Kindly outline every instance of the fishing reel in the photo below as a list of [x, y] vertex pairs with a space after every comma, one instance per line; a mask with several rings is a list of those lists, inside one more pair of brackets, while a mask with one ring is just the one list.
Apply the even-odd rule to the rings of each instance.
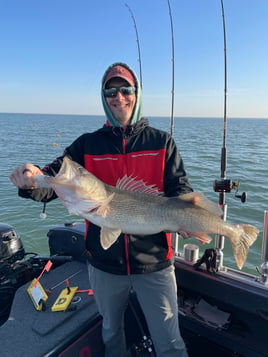
[[239, 181], [235, 182], [229, 179], [223, 179], [219, 180], [216, 180], [215, 179], [213, 189], [214, 187], [214, 192], [217, 192], [224, 193], [222, 192], [229, 193], [234, 189], [236, 190], [235, 197], [241, 200], [242, 203], [245, 203], [247, 198], [247, 194], [248, 193], [244, 192], [241, 194], [238, 193], [238, 189], [240, 185], [240, 183]]

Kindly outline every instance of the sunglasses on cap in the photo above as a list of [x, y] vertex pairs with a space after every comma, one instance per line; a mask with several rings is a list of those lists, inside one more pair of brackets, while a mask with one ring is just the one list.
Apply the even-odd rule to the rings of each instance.
[[103, 89], [104, 98], [105, 97], [112, 98], [117, 96], [117, 94], [119, 91], [122, 95], [127, 96], [131, 95], [135, 93], [136, 89], [134, 86], [122, 86], [118, 87], [112, 87], [107, 89]]

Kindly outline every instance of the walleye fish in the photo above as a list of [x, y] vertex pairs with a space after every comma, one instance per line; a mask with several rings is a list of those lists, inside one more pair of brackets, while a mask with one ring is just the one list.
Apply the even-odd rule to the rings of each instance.
[[[222, 215], [222, 210], [216, 204], [208, 200], [202, 193], [190, 193], [171, 198], [157, 195], [157, 190], [152, 186], [142, 189], [142, 181], [135, 181], [135, 179], [124, 179], [118, 182], [117, 187], [110, 186], [102, 182], [80, 165], [65, 156], [60, 170], [56, 176], [34, 175], [35, 187], [46, 187], [51, 186], [55, 191], [64, 206], [70, 214], [74, 214], [82, 217], [101, 227], [100, 240], [103, 248], [108, 249], [117, 239], [121, 233], [140, 235], [145, 236], [163, 231], [170, 232], [183, 232], [187, 236], [195, 237], [204, 242], [208, 242], [212, 239], [207, 234], [215, 234], [225, 236], [230, 240], [235, 260], [239, 269], [243, 268], [250, 246], [256, 241], [259, 230], [253, 226], [242, 224], [229, 224], [218, 217]], [[137, 187], [144, 192], [132, 191]]]

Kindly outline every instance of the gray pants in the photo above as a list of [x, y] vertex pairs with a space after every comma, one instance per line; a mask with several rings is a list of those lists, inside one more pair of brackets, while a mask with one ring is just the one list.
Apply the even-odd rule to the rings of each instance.
[[172, 266], [160, 271], [146, 274], [118, 275], [107, 273], [97, 269], [89, 265], [88, 267], [91, 286], [93, 290], [95, 298], [99, 311], [103, 318], [102, 334], [105, 347], [105, 357], [127, 357], [124, 327], [124, 313], [126, 309], [130, 290], [133, 288], [136, 294], [145, 316], [153, 343], [158, 357], [188, 357], [184, 342], [181, 338], [178, 321], [177, 292], [174, 267]]

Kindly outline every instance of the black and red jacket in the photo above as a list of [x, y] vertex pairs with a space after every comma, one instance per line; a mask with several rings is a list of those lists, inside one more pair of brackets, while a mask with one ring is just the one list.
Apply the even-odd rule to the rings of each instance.
[[[77, 139], [65, 150], [65, 154], [83, 166], [101, 180], [107, 184], [115, 186], [118, 179], [126, 175], [143, 181], [148, 185], [155, 185], [159, 191], [170, 197], [193, 191], [186, 175], [182, 160], [172, 137], [166, 132], [150, 127], [146, 119], [142, 119], [133, 125], [125, 128], [106, 126], [92, 133], [85, 133]], [[116, 274], [137, 274], [160, 270], [172, 264], [173, 258], [170, 234], [163, 232], [146, 237], [122, 234], [118, 239], [107, 251], [100, 246], [100, 228], [87, 221], [86, 240], [86, 246], [90, 262], [94, 266], [104, 271]], [[20, 195], [40, 201], [48, 201], [57, 197], [53, 190], [41, 189], [33, 190], [20, 190]], [[63, 157], [59, 157], [51, 164], [46, 166], [43, 171], [50, 175], [54, 175], [59, 171]]]

